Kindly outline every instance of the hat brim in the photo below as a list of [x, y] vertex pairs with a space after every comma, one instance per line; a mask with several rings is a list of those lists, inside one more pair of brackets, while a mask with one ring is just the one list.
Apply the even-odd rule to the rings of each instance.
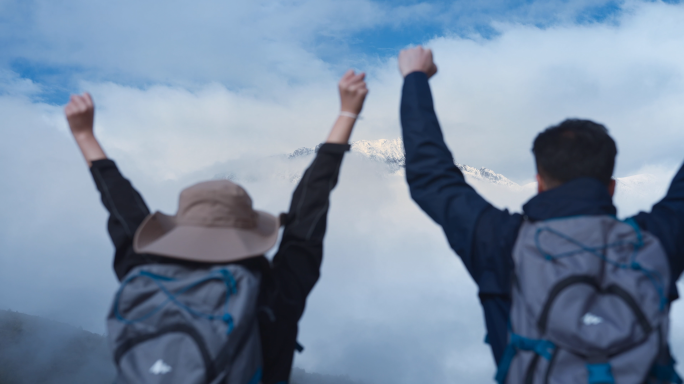
[[255, 211], [258, 215], [258, 225], [253, 229], [244, 229], [224, 227], [214, 227], [179, 225], [175, 217], [156, 212], [145, 219], [136, 232], [133, 242], [133, 247], [136, 253], [147, 253], [185, 260], [204, 262], [222, 263], [235, 261], [263, 254], [274, 246], [278, 238], [279, 226], [279, 218], [262, 211]]

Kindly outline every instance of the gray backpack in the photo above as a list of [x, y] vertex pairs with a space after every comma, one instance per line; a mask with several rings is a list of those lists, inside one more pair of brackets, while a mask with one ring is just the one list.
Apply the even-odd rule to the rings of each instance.
[[657, 238], [646, 232], [642, 232], [633, 221], [619, 221], [611, 216], [580, 216], [569, 218], [523, 223], [513, 250], [514, 272], [510, 318], [509, 343], [501, 360], [496, 378], [498, 383], [517, 384], [610, 384], [683, 383], [674, 369], [674, 362], [668, 349], [669, 305], [667, 294], [670, 284], [670, 271], [667, 257]]
[[238, 265], [217, 266], [209, 269], [193, 269], [171, 264], [151, 264], [135, 268], [127, 275], [116, 294], [107, 322], [109, 341], [118, 371], [117, 384], [258, 384], [261, 379], [262, 354], [256, 312], [261, 277]]

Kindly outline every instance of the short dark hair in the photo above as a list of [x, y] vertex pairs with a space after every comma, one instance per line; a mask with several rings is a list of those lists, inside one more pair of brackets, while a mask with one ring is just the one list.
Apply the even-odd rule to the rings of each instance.
[[534, 141], [532, 151], [535, 157], [538, 172], [547, 183], [554, 184], [561, 184], [580, 177], [591, 177], [599, 180], [607, 185], [612, 178], [617, 150], [615, 142], [610, 136], [605, 126], [589, 120], [573, 119], [567, 119], [559, 124], [546, 129], [539, 134]]

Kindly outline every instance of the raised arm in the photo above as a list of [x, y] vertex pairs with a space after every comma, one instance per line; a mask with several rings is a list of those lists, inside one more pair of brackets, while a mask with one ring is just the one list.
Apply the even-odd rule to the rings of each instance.
[[148, 208], [140, 195], [133, 187], [129, 181], [122, 176], [114, 162], [107, 158], [94, 134], [93, 126], [94, 118], [94, 104], [90, 95], [86, 93], [82, 95], [73, 95], [65, 108], [65, 113], [72, 133], [89, 167], [95, 183], [100, 193], [103, 204], [110, 214], [108, 221], [108, 231], [115, 247], [114, 270], [120, 281], [130, 269], [137, 265], [148, 263], [153, 256], [136, 254], [133, 250], [132, 243], [135, 232], [149, 212]]
[[434, 221], [441, 225], [451, 247], [457, 252], [479, 289], [479, 297], [483, 308], [488, 331], [488, 341], [498, 364], [507, 343], [506, 321], [510, 307], [510, 278], [513, 265], [511, 254], [522, 218], [519, 214], [510, 215], [506, 210], [499, 210], [488, 203], [466, 182], [462, 173], [455, 164], [451, 153], [445, 144], [434, 108], [428, 80], [437, 70], [433, 62], [431, 51], [419, 47], [402, 51], [399, 57], [400, 72], [405, 76], [401, 105], [401, 120], [406, 157], [406, 175], [412, 198]]
[[401, 103], [401, 121], [406, 157], [406, 176], [412, 198], [433, 220], [443, 227], [451, 246], [466, 263], [466, 267], [470, 270], [471, 248], [477, 220], [483, 210], [490, 206], [472, 187], [467, 184], [462, 173], [455, 164], [451, 153], [445, 144], [435, 111], [428, 79], [436, 72], [431, 51], [418, 47], [400, 52], [399, 61], [400, 70], [405, 77]]
[[265, 340], [271, 340], [271, 344], [264, 347], [264, 367], [270, 367], [264, 373], [264, 383], [287, 382], [289, 378], [298, 330], [297, 324], [303, 313], [307, 297], [320, 276], [320, 269], [323, 253], [323, 241], [326, 230], [331, 191], [336, 186], [340, 167], [344, 154], [350, 148], [348, 141], [357, 116], [361, 111], [367, 91], [363, 73], [359, 74], [349, 70], [339, 83], [341, 102], [341, 111], [325, 143], [320, 146], [313, 162], [304, 173], [299, 184], [294, 191], [289, 211], [285, 220], [285, 226], [279, 249], [273, 260], [273, 274], [276, 287], [270, 300], [275, 322], [261, 328]]
[[653, 206], [651, 213], [641, 212], [633, 217], [641, 228], [650, 232], [658, 238], [668, 256], [672, 275], [672, 284], [670, 288], [670, 299], [675, 300], [678, 296], [675, 284], [684, 270], [684, 166], [682, 166], [675, 176], [671, 184], [665, 197]]
[[350, 69], [339, 82], [339, 90], [341, 102], [341, 111], [325, 143], [319, 147], [318, 152], [313, 162], [304, 173], [300, 182], [294, 192], [279, 250], [273, 261], [277, 278], [287, 282], [284, 293], [299, 306], [294, 313], [298, 319], [303, 311], [305, 299], [319, 277], [319, 269], [322, 257], [322, 244], [325, 233], [330, 194], [337, 182], [339, 170], [344, 153], [350, 149], [348, 142], [357, 117], [361, 110], [368, 90], [364, 81], [365, 73], [356, 74]]

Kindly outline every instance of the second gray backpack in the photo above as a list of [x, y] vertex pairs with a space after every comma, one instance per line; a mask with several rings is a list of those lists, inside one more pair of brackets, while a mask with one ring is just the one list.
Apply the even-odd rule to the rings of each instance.
[[674, 368], [674, 361], [670, 355], [668, 345], [669, 323], [669, 305], [667, 294], [670, 284], [670, 271], [667, 257], [657, 238], [639, 229], [634, 221], [622, 222], [611, 216], [581, 216], [569, 218], [535, 222], [524, 221], [512, 254], [515, 266], [508, 346], [500, 363], [496, 379], [501, 384], [609, 384], [682, 383]]
[[171, 264], [153, 264], [136, 267], [126, 276], [116, 295], [107, 321], [109, 341], [118, 371], [117, 384], [256, 384], [261, 380], [262, 355], [256, 312], [261, 277], [238, 265], [217, 266], [210, 269], [193, 269]]

